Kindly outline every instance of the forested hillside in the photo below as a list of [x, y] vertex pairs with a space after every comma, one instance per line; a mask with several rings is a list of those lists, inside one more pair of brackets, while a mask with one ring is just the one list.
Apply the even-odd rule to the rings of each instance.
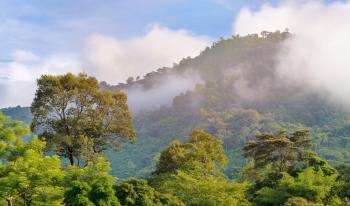
[[225, 172], [229, 177], [238, 177], [237, 170], [246, 163], [239, 150], [246, 141], [254, 139], [255, 135], [262, 133], [275, 133], [282, 130], [289, 131], [305, 128], [311, 129], [313, 138], [313, 148], [334, 165], [350, 161], [349, 144], [350, 137], [348, 133], [350, 126], [347, 110], [340, 105], [330, 101], [324, 96], [301, 85], [289, 84], [276, 73], [277, 56], [281, 44], [292, 35], [290, 34], [277, 32], [273, 33], [263, 32], [261, 36], [255, 35], [241, 37], [235, 36], [229, 39], [222, 39], [207, 48], [198, 56], [194, 58], [185, 58], [172, 68], [163, 68], [155, 72], [147, 74], [144, 79], [109, 87], [115, 89], [131, 90], [136, 87], [142, 87], [146, 91], [151, 88], [159, 86], [158, 82], [171, 76], [186, 76], [190, 72], [193, 76], [199, 75], [202, 80], [193, 90], [184, 92], [173, 98], [172, 104], [137, 112], [134, 116], [134, 123], [137, 133], [137, 142], [133, 145], [125, 145], [125, 149], [115, 156], [110, 155], [115, 175], [120, 177], [149, 175], [153, 168], [159, 153], [169, 142], [175, 139], [184, 139], [193, 128], [202, 128], [219, 138], [223, 140], [225, 151], [230, 159], [229, 165]]
[[1, 112], [5, 115], [9, 116], [14, 119], [22, 121], [27, 124], [30, 124], [32, 120], [32, 116], [30, 112], [30, 108], [28, 107], [24, 107], [16, 106], [18, 107], [14, 107], [4, 108], [0, 109]]
[[[133, 144], [124, 142], [121, 150], [117, 152], [111, 150], [107, 151], [107, 155], [112, 164], [112, 174], [122, 179], [133, 177], [148, 177], [154, 169], [160, 153], [174, 139], [185, 140], [188, 134], [195, 128], [201, 128], [222, 140], [224, 149], [229, 159], [228, 166], [225, 170], [225, 174], [232, 178], [239, 176], [238, 170], [246, 164], [246, 160], [242, 157], [241, 150], [247, 140], [254, 140], [256, 135], [263, 133], [276, 133], [280, 131], [291, 132], [306, 128], [312, 130], [313, 142], [313, 149], [335, 166], [349, 161], [350, 157], [349, 149], [350, 145], [350, 118], [348, 111], [340, 106], [330, 101], [324, 96], [301, 85], [290, 84], [276, 73], [276, 57], [282, 43], [292, 35], [287, 32], [262, 32], [262, 35], [237, 36], [227, 39], [221, 39], [205, 49], [199, 56], [192, 58], [185, 58], [171, 68], [161, 68], [142, 77], [129, 78], [126, 84], [111, 86], [104, 82], [100, 86], [113, 90], [124, 90], [130, 93], [136, 89], [142, 92], [153, 91], [158, 95], [156, 90], [165, 87], [163, 82], [176, 76], [176, 80], [182, 78], [196, 82], [194, 89], [185, 90], [173, 97], [171, 104], [159, 104], [155, 101], [153, 107], [134, 108], [133, 121], [137, 136], [137, 141]], [[2, 110], [5, 114], [29, 123], [29, 110], [16, 107]], [[151, 95], [138, 100], [140, 105], [152, 98]]]

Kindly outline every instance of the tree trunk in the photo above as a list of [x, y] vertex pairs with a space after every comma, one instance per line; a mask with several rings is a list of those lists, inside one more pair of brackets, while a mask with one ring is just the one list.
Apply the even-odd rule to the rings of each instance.
[[67, 148], [68, 152], [68, 158], [70, 162], [71, 165], [74, 166], [74, 162], [73, 151], [71, 147], [69, 147]]
[[24, 206], [30, 206], [31, 204], [31, 196], [26, 196], [28, 195], [24, 193], [22, 196], [24, 202]]
[[13, 206], [12, 199], [10, 198], [5, 198], [7, 203], [7, 206]]
[[74, 166], [74, 159], [72, 155], [70, 153], [69, 158], [69, 160], [71, 165]]

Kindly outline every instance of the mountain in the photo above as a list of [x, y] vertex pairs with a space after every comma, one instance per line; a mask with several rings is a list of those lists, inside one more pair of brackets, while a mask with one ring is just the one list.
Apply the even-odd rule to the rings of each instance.
[[[278, 74], [278, 65], [277, 56], [280, 52], [281, 45], [293, 35], [287, 32], [262, 32], [261, 35], [235, 36], [228, 39], [221, 39], [205, 49], [196, 58], [186, 57], [171, 68], [165, 67], [147, 74], [143, 77], [129, 78], [127, 82], [116, 85], [109, 85], [105, 82], [100, 83], [102, 87], [112, 90], [125, 90], [129, 96], [129, 102], [134, 113], [134, 123], [137, 133], [137, 142], [133, 144], [124, 144], [119, 152], [110, 151], [106, 152], [113, 166], [112, 174], [121, 179], [132, 177], [147, 177], [153, 169], [160, 152], [172, 141], [176, 139], [184, 140], [191, 131], [196, 128], [202, 128], [219, 138], [223, 140], [226, 154], [230, 157], [229, 167], [225, 171], [228, 176], [233, 178], [238, 176], [238, 169], [244, 165], [246, 160], [241, 156], [241, 148], [246, 141], [254, 139], [255, 135], [262, 132], [277, 133], [281, 131], [292, 132], [298, 129], [310, 129], [313, 135], [314, 149], [335, 166], [350, 160], [350, 115], [348, 110], [333, 102], [325, 96], [302, 85], [291, 84]], [[30, 123], [30, 115], [28, 108], [15, 107], [2, 110], [6, 114]]]
[[[253, 139], [258, 134], [262, 132], [276, 133], [282, 130], [289, 132], [304, 128], [312, 130], [315, 150], [335, 165], [348, 161], [349, 153], [349, 139], [347, 135], [349, 130], [348, 111], [341, 106], [331, 101], [323, 95], [302, 85], [294, 85], [287, 82], [276, 72], [278, 62], [276, 58], [284, 41], [291, 37], [291, 33], [283, 32], [264, 32], [260, 35], [251, 35], [242, 37], [236, 36], [229, 39], [221, 39], [203, 51], [198, 57], [184, 59], [170, 68], [162, 68], [155, 72], [150, 73], [140, 80], [114, 86], [104, 85], [111, 89], [121, 89], [132, 92], [136, 88], [142, 88], [144, 92], [165, 85], [158, 83], [165, 79], [171, 79], [171, 76], [182, 76], [188, 79], [188, 73], [201, 79], [194, 89], [185, 91], [174, 97], [171, 104], [161, 106], [157, 108], [145, 109], [136, 113], [134, 117], [134, 124], [136, 128], [138, 139], [136, 145], [127, 145], [111, 160], [114, 167], [115, 176], [123, 177], [127, 175], [136, 176], [143, 176], [149, 174], [153, 167], [160, 151], [171, 141], [177, 139], [185, 139], [188, 133], [195, 128], [202, 128], [224, 141], [225, 150], [231, 160], [230, 165], [225, 174], [233, 177], [237, 176], [238, 168], [245, 164], [240, 151], [245, 141]], [[123, 162], [128, 164], [117, 164]]]
[[0, 113], [1, 111], [4, 115], [9, 116], [13, 119], [23, 121], [24, 123], [29, 125], [31, 123], [32, 119], [32, 115], [29, 107], [25, 107], [17, 106], [16, 107], [12, 107], [4, 108], [0, 109]]

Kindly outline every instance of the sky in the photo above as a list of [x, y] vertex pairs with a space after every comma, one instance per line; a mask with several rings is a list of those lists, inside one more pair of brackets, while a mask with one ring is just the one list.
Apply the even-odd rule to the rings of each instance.
[[[123, 82], [130, 76], [141, 76], [162, 66], [170, 66], [185, 57], [198, 55], [200, 51], [221, 37], [230, 37], [233, 33], [257, 31], [255, 27], [246, 29], [245, 25], [248, 21], [241, 21], [247, 11], [254, 15], [267, 7], [278, 8], [287, 3], [305, 4], [310, 1], [297, 0], [293, 1], [273, 0], [130, 0], [73, 0], [0, 0], [0, 108], [19, 105], [29, 106], [35, 92], [35, 80], [43, 74], [62, 74], [68, 72], [78, 73], [83, 72], [96, 76], [100, 82], [104, 80], [112, 84]], [[342, 4], [348, 1], [316, 1], [323, 5]], [[284, 22], [277, 24], [272, 24], [271, 30], [276, 25], [282, 26]]]

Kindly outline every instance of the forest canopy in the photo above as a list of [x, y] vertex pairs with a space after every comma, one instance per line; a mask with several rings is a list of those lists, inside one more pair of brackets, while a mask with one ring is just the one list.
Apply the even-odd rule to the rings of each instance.
[[[275, 74], [275, 57], [282, 42], [291, 37], [291, 33], [278, 31], [259, 35], [237, 36], [226, 39], [222, 38], [193, 58], [185, 58], [170, 68], [162, 68], [141, 78], [130, 78], [127, 83], [114, 86], [98, 82], [95, 78], [85, 74], [43, 75], [38, 80], [38, 90], [30, 108], [15, 107], [2, 109], [0, 117], [0, 205], [101, 205], [188, 206], [299, 205], [347, 205], [350, 197], [349, 185], [350, 131], [349, 111], [321, 95], [298, 85], [287, 84]], [[137, 87], [145, 91], [159, 89], [161, 80], [187, 75], [190, 71], [202, 80], [191, 90], [187, 90], [173, 97], [172, 103], [139, 110], [129, 108], [127, 94]]]

